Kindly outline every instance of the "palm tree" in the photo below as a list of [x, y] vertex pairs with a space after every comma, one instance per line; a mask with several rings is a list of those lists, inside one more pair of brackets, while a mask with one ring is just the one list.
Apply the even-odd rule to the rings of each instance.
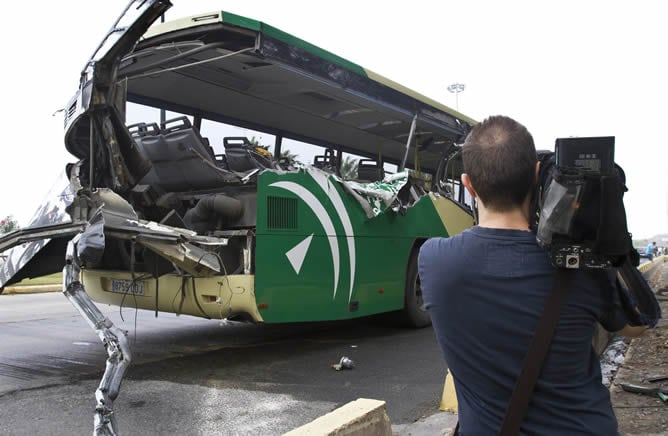
[[[287, 149], [282, 151], [281, 152], [279, 161], [286, 162], [291, 166], [294, 166], [294, 164], [301, 164], [297, 159], [299, 155], [289, 152], [291, 151]], [[251, 145], [256, 147], [260, 147], [266, 149], [270, 147], [261, 144], [259, 138], [253, 136], [248, 140]]]
[[342, 159], [340, 170], [340, 174], [343, 180], [353, 180], [357, 178], [357, 174], [358, 160], [348, 156], [347, 156]]
[[251, 145], [258, 147], [267, 147], [269, 146], [265, 146], [260, 143], [259, 138], [257, 138], [254, 136], [253, 136], [248, 140]]
[[282, 161], [286, 161], [291, 165], [295, 164], [296, 163], [301, 163], [297, 160], [298, 156], [299, 155], [291, 153], [290, 150], [286, 149], [286, 150], [281, 151], [280, 160]]
[[[268, 145], [264, 145], [260, 143], [259, 139], [254, 136], [253, 136], [247, 141], [253, 146], [257, 149], [259, 148], [263, 149], [269, 153], [269, 147]], [[267, 153], [262, 153], [265, 154]]]

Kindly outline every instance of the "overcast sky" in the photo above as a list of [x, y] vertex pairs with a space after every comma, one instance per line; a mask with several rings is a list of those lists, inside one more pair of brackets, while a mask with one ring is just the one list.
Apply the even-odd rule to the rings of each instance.
[[[506, 114], [525, 124], [534, 136], [538, 149], [553, 149], [555, 138], [567, 136], [616, 136], [616, 161], [626, 170], [628, 190], [625, 200], [630, 230], [636, 239], [668, 232], [668, 147], [664, 132], [668, 91], [668, 63], [665, 58], [668, 27], [665, 23], [668, 8], [660, 1], [563, 1], [557, 2], [515, 1], [364, 1], [308, 2], [264, 0], [173, 0], [174, 7], [167, 12], [167, 20], [222, 9], [264, 21], [398, 82], [454, 108], [455, 96], [446, 90], [449, 83], [464, 83], [467, 89], [459, 95], [459, 110], [477, 120], [493, 114]], [[28, 219], [54, 179], [73, 158], [63, 149], [63, 114], [51, 114], [64, 107], [76, 91], [80, 71], [100, 39], [126, 4], [125, 0], [70, 0], [63, 2], [41, 1], [7, 3], [0, 33], [6, 53], [2, 71], [2, 157], [0, 161], [0, 216], [14, 214], [21, 222]]]

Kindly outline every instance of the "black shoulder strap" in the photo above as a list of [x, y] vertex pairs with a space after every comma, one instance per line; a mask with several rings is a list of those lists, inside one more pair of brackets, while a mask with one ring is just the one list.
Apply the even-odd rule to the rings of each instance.
[[542, 316], [538, 323], [529, 348], [524, 360], [523, 367], [517, 380], [507, 409], [505, 418], [500, 431], [500, 436], [515, 436], [519, 431], [523, 420], [526, 414], [536, 381], [539, 375], [551, 343], [560, 315], [561, 309], [567, 299], [572, 272], [564, 269], [556, 269], [553, 276], [553, 287], [546, 301]]

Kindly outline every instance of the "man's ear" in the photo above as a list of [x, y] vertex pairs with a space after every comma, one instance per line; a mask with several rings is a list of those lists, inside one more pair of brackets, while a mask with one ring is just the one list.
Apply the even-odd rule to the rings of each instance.
[[462, 173], [461, 178], [462, 183], [473, 199], [478, 197], [476, 192], [471, 183], [471, 180], [467, 173]]

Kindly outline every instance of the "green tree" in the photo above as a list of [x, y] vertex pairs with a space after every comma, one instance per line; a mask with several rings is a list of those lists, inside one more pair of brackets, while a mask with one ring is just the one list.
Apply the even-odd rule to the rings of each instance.
[[266, 148], [268, 148], [268, 146], [262, 145], [260, 142], [259, 138], [257, 138], [254, 136], [253, 136], [247, 141], [254, 146]]
[[8, 233], [19, 228], [18, 222], [16, 220], [12, 215], [8, 215], [7, 217], [1, 220], [0, 221], [0, 234], [3, 234]]
[[[298, 155], [290, 152], [291, 151], [287, 149], [281, 151], [280, 157], [280, 161], [287, 162], [289, 166], [293, 166], [296, 164], [301, 165], [301, 162], [297, 160]], [[267, 149], [270, 147], [260, 143], [260, 139], [253, 136], [248, 140], [250, 144], [256, 147], [261, 147]]]
[[347, 156], [342, 159], [340, 170], [340, 173], [343, 180], [353, 180], [357, 178], [358, 160], [348, 156]]
[[253, 136], [248, 140], [250, 144], [256, 148], [256, 150], [259, 148], [264, 149], [270, 156], [271, 152], [269, 152], [269, 145], [265, 145], [261, 144], [259, 139], [254, 136]]
[[286, 149], [281, 152], [281, 161], [286, 161], [291, 165], [297, 164], [301, 163], [297, 160], [298, 156], [298, 155], [291, 152], [289, 151], [291, 150]]

